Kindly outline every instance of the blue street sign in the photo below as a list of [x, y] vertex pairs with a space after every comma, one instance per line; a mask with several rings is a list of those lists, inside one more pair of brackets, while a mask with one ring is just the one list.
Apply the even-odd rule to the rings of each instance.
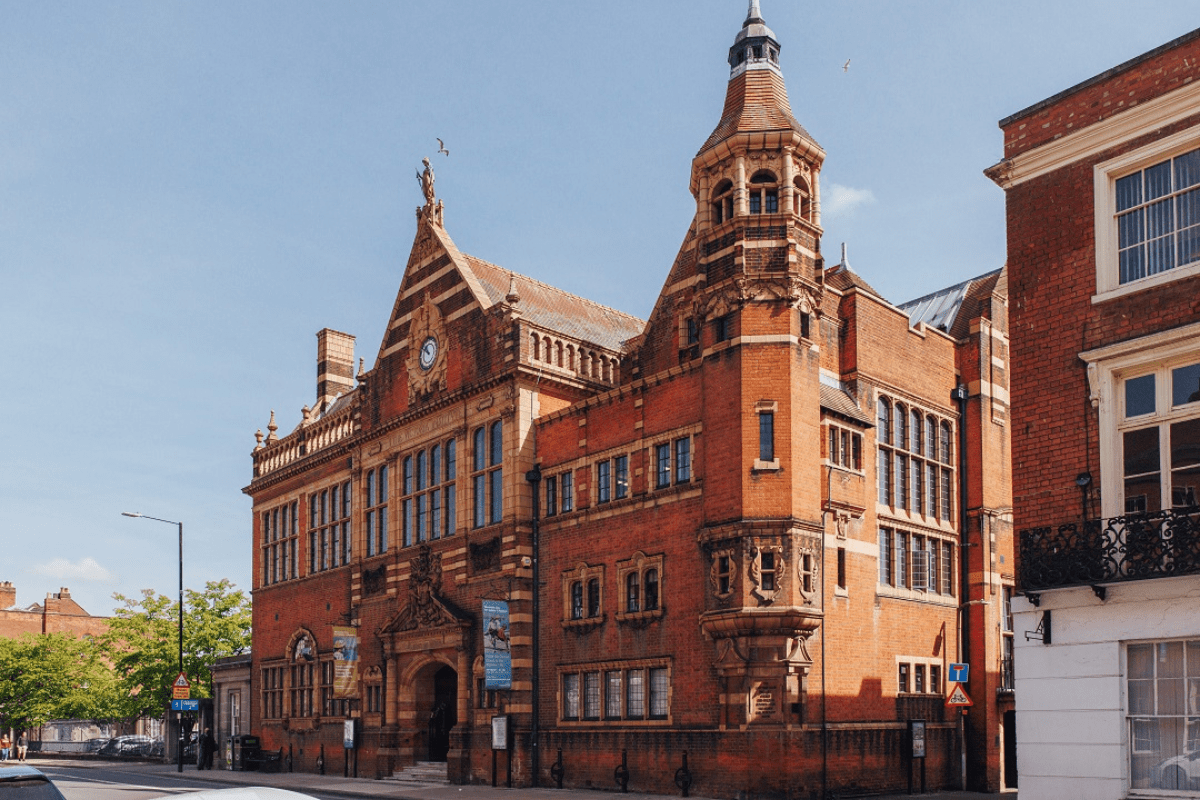
[[171, 709], [174, 711], [199, 711], [199, 699], [173, 699], [171, 702]]
[[951, 663], [949, 667], [948, 682], [953, 683], [965, 683], [968, 681], [969, 665], [965, 663]]

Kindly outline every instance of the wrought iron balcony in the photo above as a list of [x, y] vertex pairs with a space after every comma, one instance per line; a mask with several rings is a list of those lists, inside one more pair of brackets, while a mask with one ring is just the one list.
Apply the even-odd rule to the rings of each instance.
[[1108, 583], [1183, 575], [1200, 574], [1200, 507], [1193, 506], [1174, 510], [1062, 524], [1058, 526], [1027, 529], [1020, 532], [1020, 588], [1027, 592], [1074, 586], [1100, 586]]

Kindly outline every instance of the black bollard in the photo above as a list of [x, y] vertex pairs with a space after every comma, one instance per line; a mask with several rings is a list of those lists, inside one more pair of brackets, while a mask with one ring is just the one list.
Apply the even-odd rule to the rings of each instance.
[[627, 765], [627, 752], [624, 748], [622, 751], [622, 762], [614, 771], [614, 778], [621, 788], [621, 793], [627, 793], [630, 774]]

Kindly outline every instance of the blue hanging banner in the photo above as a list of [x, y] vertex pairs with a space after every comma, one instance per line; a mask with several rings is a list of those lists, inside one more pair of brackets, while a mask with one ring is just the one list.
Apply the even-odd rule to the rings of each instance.
[[489, 600], [482, 600], [482, 610], [484, 649], [485, 690], [511, 690], [512, 680], [511, 649], [509, 630], [509, 610], [507, 601]]

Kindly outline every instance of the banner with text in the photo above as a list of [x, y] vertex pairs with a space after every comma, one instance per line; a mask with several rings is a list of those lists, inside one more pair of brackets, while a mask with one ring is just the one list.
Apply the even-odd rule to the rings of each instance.
[[509, 630], [509, 610], [507, 602], [495, 600], [482, 600], [482, 610], [484, 646], [485, 688], [489, 690], [510, 689], [512, 680], [511, 653]]
[[341, 699], [357, 697], [358, 665], [358, 646], [359, 642], [357, 629], [350, 627], [333, 627], [334, 671], [334, 697]]

